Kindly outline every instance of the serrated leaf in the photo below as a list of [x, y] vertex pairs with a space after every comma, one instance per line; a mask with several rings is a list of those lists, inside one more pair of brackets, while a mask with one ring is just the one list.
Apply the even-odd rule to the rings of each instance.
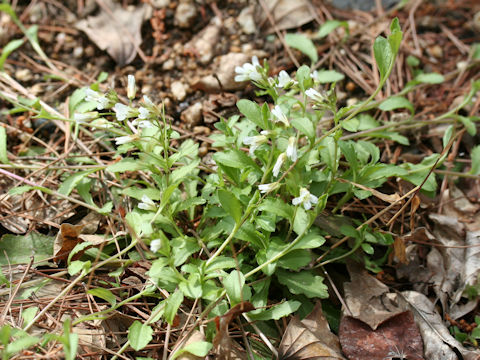
[[112, 307], [116, 305], [116, 301], [117, 301], [115, 296], [112, 292], [107, 289], [103, 288], [95, 288], [87, 290], [87, 293], [100, 298], [108, 302]]
[[299, 206], [296, 213], [294, 221], [293, 229], [296, 234], [299, 235], [305, 232], [307, 229], [310, 223], [310, 213], [306, 211], [303, 207]]
[[260, 106], [256, 103], [250, 100], [242, 99], [237, 102], [237, 107], [242, 114], [248, 119], [254, 123], [261, 128], [264, 129], [266, 124], [264, 123]]
[[131, 345], [134, 350], [138, 351], [142, 349], [149, 344], [153, 337], [153, 329], [148, 325], [142, 324], [139, 320], [135, 320], [129, 328], [128, 335], [128, 339]]
[[318, 55], [317, 50], [313, 42], [309, 38], [302, 34], [285, 34], [285, 42], [291, 47], [300, 51], [306, 55], [311, 59], [312, 63], [316, 63], [318, 60]]
[[220, 203], [222, 207], [228, 214], [232, 216], [236, 223], [239, 224], [241, 220], [243, 211], [242, 206], [240, 202], [233, 193], [222, 189], [218, 190], [218, 196]]
[[280, 269], [275, 272], [280, 283], [288, 287], [291, 293], [296, 294], [302, 294], [310, 298], [316, 297], [321, 298], [328, 298], [328, 290], [327, 286], [323, 282], [323, 277], [317, 275], [313, 275], [310, 271], [302, 271], [298, 273], [290, 272]]
[[401, 108], [405, 108], [409, 110], [411, 114], [414, 114], [414, 107], [412, 103], [407, 99], [401, 96], [394, 96], [387, 99], [381, 103], [378, 107], [381, 110], [386, 111], [390, 111]]
[[317, 248], [323, 245], [326, 241], [324, 237], [312, 231], [305, 235], [297, 244], [296, 243], [292, 249], [292, 250], [299, 249], [312, 249]]
[[298, 130], [302, 133], [306, 135], [309, 139], [314, 139], [315, 137], [315, 129], [311, 120], [305, 117], [295, 117], [291, 119], [291, 124]]
[[268, 212], [289, 220], [291, 221], [293, 217], [294, 209], [291, 205], [287, 204], [281, 199], [277, 199], [267, 198], [259, 205], [259, 210]]

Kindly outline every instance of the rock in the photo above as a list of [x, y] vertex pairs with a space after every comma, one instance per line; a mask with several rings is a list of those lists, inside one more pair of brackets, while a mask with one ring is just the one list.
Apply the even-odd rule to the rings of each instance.
[[186, 92], [186, 86], [180, 81], [173, 81], [171, 85], [171, 89], [172, 93], [176, 100], [181, 101], [185, 99], [187, 93]]
[[173, 59], [169, 59], [165, 61], [162, 66], [162, 69], [168, 71], [174, 69], [175, 65], [175, 61]]
[[191, 128], [200, 123], [202, 119], [202, 113], [203, 107], [201, 103], [197, 102], [189, 107], [181, 113], [181, 119], [184, 124], [189, 128]]
[[15, 72], [15, 78], [20, 81], [25, 82], [32, 80], [33, 78], [32, 72], [28, 69], [26, 68], [22, 68], [24, 69], [20, 69]]
[[214, 18], [196, 37], [186, 44], [185, 49], [193, 48], [199, 56], [198, 58], [199, 62], [205, 65], [210, 62], [214, 55], [214, 51], [215, 47], [218, 42], [220, 31], [220, 22], [218, 18]]
[[176, 26], [183, 28], [188, 28], [192, 26], [194, 21], [197, 14], [197, 10], [195, 4], [191, 1], [183, 1], [179, 3], [176, 9], [174, 21]]
[[237, 18], [237, 21], [240, 26], [242, 30], [245, 34], [253, 34], [257, 31], [253, 15], [253, 6], [248, 6], [250, 7], [245, 7], [240, 13]]
[[243, 53], [234, 53], [232, 52], [215, 58], [213, 68], [218, 69], [215, 74], [218, 76], [209, 75], [202, 78], [196, 83], [193, 86], [198, 89], [210, 92], [216, 92], [224, 90], [227, 91], [233, 91], [242, 89], [246, 86], [246, 82], [239, 83], [234, 81], [235, 73], [235, 67], [251, 61], [251, 57]]

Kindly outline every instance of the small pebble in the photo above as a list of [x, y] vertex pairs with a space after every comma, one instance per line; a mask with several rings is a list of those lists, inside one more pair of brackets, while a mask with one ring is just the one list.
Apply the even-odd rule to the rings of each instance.
[[176, 100], [181, 101], [185, 99], [186, 95], [186, 87], [182, 82], [178, 81], [174, 81], [171, 85], [171, 89], [172, 93]]
[[202, 103], [198, 102], [189, 107], [181, 113], [181, 119], [184, 124], [189, 128], [191, 128], [200, 123], [202, 118], [202, 113], [203, 107]]
[[208, 148], [203, 146], [198, 149], [198, 156], [202, 157], [206, 155], [208, 152]]
[[73, 56], [76, 58], [81, 58], [84, 52], [84, 48], [80, 46], [78, 46], [74, 48], [73, 52]]
[[28, 81], [32, 80], [33, 76], [32, 73], [29, 69], [25, 68], [21, 69], [20, 69], [15, 72], [15, 78], [20, 81]]
[[193, 128], [193, 133], [197, 135], [199, 135], [203, 134], [207, 136], [210, 135], [211, 131], [209, 127], [203, 126], [196, 126], [194, 127]]
[[197, 11], [194, 3], [190, 1], [185, 1], [178, 4], [175, 13], [175, 25], [181, 28], [188, 28], [192, 26], [197, 14]]
[[175, 65], [175, 61], [172, 59], [168, 59], [163, 63], [162, 68], [163, 70], [168, 71], [174, 69]]

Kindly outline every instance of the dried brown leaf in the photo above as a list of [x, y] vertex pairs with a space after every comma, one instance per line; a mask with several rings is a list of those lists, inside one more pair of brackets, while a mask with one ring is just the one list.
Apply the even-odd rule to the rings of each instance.
[[341, 321], [339, 331], [339, 336], [343, 351], [347, 358], [353, 360], [381, 360], [395, 358], [415, 360], [423, 359], [423, 345], [419, 330], [414, 321], [413, 314], [409, 311], [405, 311], [390, 318], [378, 326], [376, 330], [372, 330], [370, 326], [361, 321], [346, 315]]
[[[285, 30], [299, 27], [313, 20], [314, 18], [308, 0], [302, 0], [293, 1], [289, 0], [264, 0], [265, 4], [269, 11], [274, 21], [276, 27], [280, 30]], [[265, 12], [261, 6], [258, 3], [254, 13], [256, 15], [255, 20], [258, 27], [262, 27], [268, 33], [274, 32], [274, 28], [269, 21]]]
[[108, 7], [109, 11], [102, 7], [98, 15], [89, 17], [76, 23], [76, 28], [86, 33], [89, 38], [102, 50], [106, 50], [109, 55], [121, 66], [128, 64], [136, 57], [138, 46], [142, 43], [141, 28], [143, 21], [151, 17], [151, 9], [148, 5], [137, 6], [132, 10], [124, 9], [120, 3], [113, 2], [104, 0], [105, 6]]
[[345, 359], [341, 354], [340, 346], [337, 336], [331, 332], [327, 321], [323, 314], [320, 302], [318, 302], [311, 314], [301, 321], [298, 316], [294, 316], [290, 322], [283, 336], [279, 349], [279, 359], [284, 360], [328, 359]]

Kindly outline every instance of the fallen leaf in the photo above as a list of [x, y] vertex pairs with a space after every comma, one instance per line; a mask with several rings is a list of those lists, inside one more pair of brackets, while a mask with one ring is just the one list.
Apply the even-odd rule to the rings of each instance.
[[[287, 0], [263, 0], [270, 13], [277, 29], [282, 30], [297, 28], [313, 20], [314, 18], [311, 8], [307, 0], [299, 0], [295, 1]], [[259, 3], [255, 9], [254, 14], [256, 14], [255, 19], [258, 28], [262, 28], [268, 33], [274, 32], [276, 30], [272, 26], [263, 8]]]
[[369, 275], [359, 264], [349, 263], [347, 267], [352, 281], [344, 284], [345, 298], [345, 302], [350, 316], [367, 324], [374, 330], [382, 323], [400, 313], [404, 311], [388, 298], [389, 288], [374, 277]]
[[414, 291], [403, 291], [399, 297], [399, 303], [402, 299], [406, 303], [401, 306], [405, 308], [410, 307], [413, 312], [415, 320], [418, 326], [423, 339], [424, 349], [424, 355], [427, 360], [458, 360], [463, 358], [465, 360], [476, 360], [480, 359], [480, 350], [473, 351], [467, 349], [460, 343], [451, 336], [442, 319], [436, 310], [434, 304], [424, 295]]
[[25, 235], [17, 235], [5, 234], [0, 239], [0, 265], [12, 265], [29, 263], [32, 256], [34, 257], [33, 267], [45, 264], [47, 259], [51, 258], [54, 239], [52, 237], [40, 234], [33, 231]]
[[124, 9], [120, 3], [104, 0], [105, 6], [108, 10], [102, 7], [98, 15], [89, 17], [76, 23], [75, 27], [86, 33], [89, 38], [102, 50], [106, 50], [109, 55], [121, 66], [128, 64], [136, 57], [138, 46], [142, 43], [141, 28], [143, 22], [151, 17], [151, 7], [145, 4], [134, 8], [129, 11], [130, 7]]
[[84, 242], [88, 242], [90, 245], [86, 247], [72, 256], [71, 260], [78, 260], [83, 254], [88, 247], [99, 246], [109, 240], [102, 236], [93, 234], [81, 234], [81, 233], [85, 225], [73, 225], [66, 223], [61, 224], [59, 233], [58, 233], [53, 245], [54, 261], [57, 263], [61, 261], [67, 261], [71, 251], [74, 249], [77, 244]]
[[347, 358], [353, 360], [380, 360], [396, 358], [401, 359], [418, 360], [423, 359], [423, 345], [419, 330], [414, 321], [414, 317], [411, 311], [405, 311], [390, 318], [381, 324], [374, 330], [365, 323], [352, 317], [348, 316], [343, 317], [340, 323], [339, 334], [342, 350]]
[[296, 360], [325, 358], [326, 359], [346, 359], [341, 355], [340, 345], [337, 336], [331, 332], [327, 321], [322, 311], [321, 303], [318, 302], [312, 312], [305, 319], [301, 320], [295, 315], [289, 323], [280, 343], [279, 350], [279, 359], [284, 360]]

